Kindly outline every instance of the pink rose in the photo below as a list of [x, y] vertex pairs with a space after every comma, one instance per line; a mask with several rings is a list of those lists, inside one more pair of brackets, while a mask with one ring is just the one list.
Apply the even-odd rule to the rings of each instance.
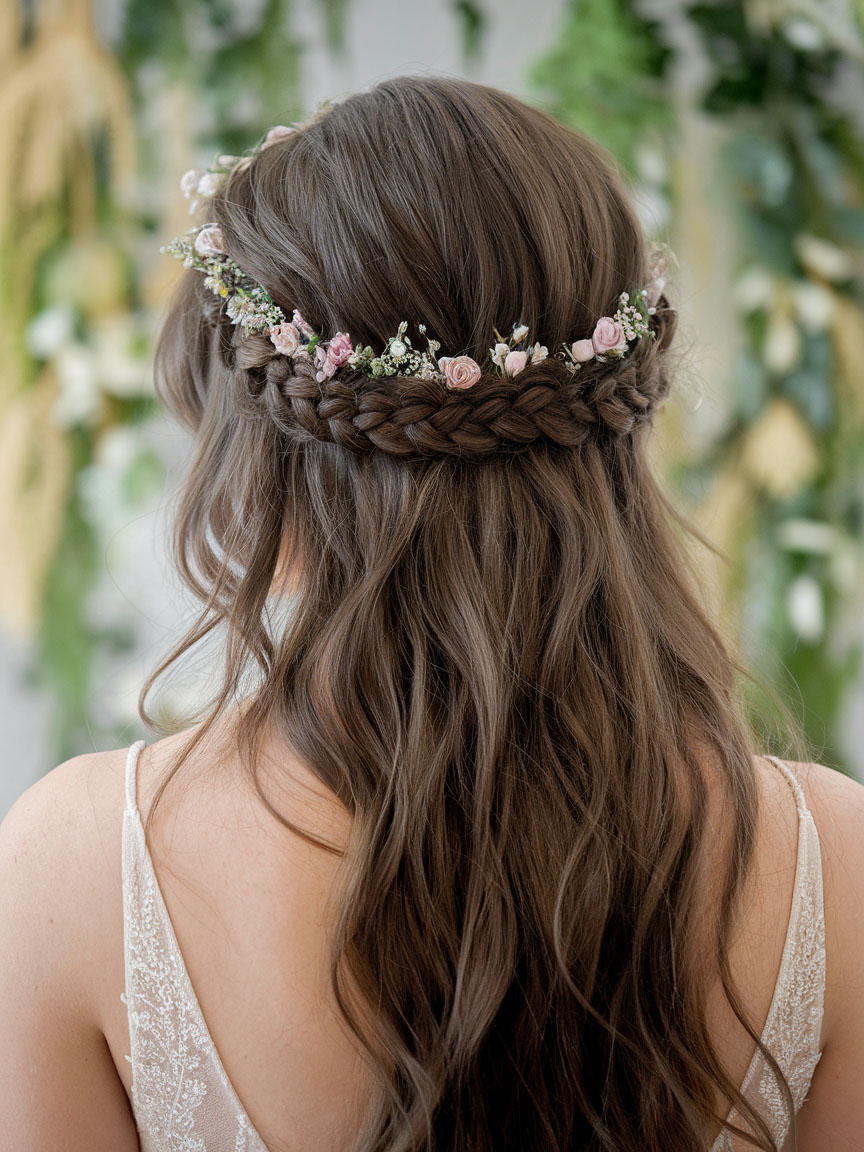
[[260, 148], [265, 149], [293, 135], [296, 130], [292, 127], [282, 125], [278, 125], [273, 127], [268, 131]]
[[573, 343], [571, 350], [573, 357], [577, 362], [583, 363], [593, 358], [595, 354], [594, 346], [591, 339], [584, 339]]
[[197, 234], [194, 244], [196, 252], [204, 258], [225, 254], [224, 241], [220, 228], [215, 224], [207, 224]]
[[596, 323], [591, 339], [595, 352], [600, 355], [613, 350], [627, 350], [627, 344], [621, 324], [610, 317], [601, 317]]
[[504, 363], [504, 370], [507, 375], [514, 376], [524, 369], [528, 360], [527, 352], [523, 351], [510, 351], [505, 358]]
[[353, 353], [354, 349], [348, 333], [341, 332], [333, 336], [328, 343], [328, 347], [327, 354], [330, 361], [336, 367], [343, 365]]
[[300, 334], [297, 328], [294, 324], [286, 322], [270, 328], [269, 335], [272, 343], [280, 354], [290, 357], [295, 356], [302, 345]]
[[466, 389], [472, 386], [480, 379], [481, 370], [477, 362], [470, 357], [464, 355], [456, 357], [445, 357], [438, 360], [439, 367], [446, 377], [446, 387], [453, 389]]

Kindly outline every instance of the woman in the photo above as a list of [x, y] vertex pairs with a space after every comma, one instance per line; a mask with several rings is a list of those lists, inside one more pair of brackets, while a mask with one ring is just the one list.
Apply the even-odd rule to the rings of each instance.
[[443, 78], [398, 78], [340, 102], [298, 129], [275, 128], [256, 151], [184, 178], [203, 222], [170, 249], [190, 266], [157, 347], [159, 396], [196, 436], [176, 526], [178, 568], [204, 604], [200, 618], [160, 671], [214, 629], [224, 631], [225, 662], [202, 722], [173, 737], [63, 764], [24, 795], [2, 826], [2, 1147], [77, 1150], [348, 1150], [691, 1152], [735, 1148], [853, 1150], [864, 1127], [864, 788], [830, 769], [758, 756], [735, 695], [734, 665], [696, 596], [665, 504], [646, 461], [648, 428], [669, 387], [675, 315], [618, 170], [597, 144], [501, 91]]

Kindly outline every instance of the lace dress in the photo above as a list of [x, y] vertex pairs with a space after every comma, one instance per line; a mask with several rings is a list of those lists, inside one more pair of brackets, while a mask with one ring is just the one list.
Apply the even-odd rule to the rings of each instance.
[[[126, 770], [126, 799], [122, 836], [125, 990], [121, 997], [127, 1007], [132, 1065], [132, 1104], [142, 1152], [269, 1152], [252, 1124], [228, 1078], [198, 1003], [153, 869], [136, 800], [136, 767], [143, 740], [129, 748]], [[798, 779], [784, 762], [771, 758], [793, 788], [799, 816], [798, 853], [790, 919], [777, 981], [762, 1038], [782, 1068], [792, 1090], [796, 1114], [805, 1098], [820, 1054], [819, 1048], [825, 984], [825, 938], [820, 847], [817, 830]], [[761, 1112], [781, 1147], [791, 1122], [770, 1069], [757, 1049], [742, 1083], [742, 1091]], [[710, 1152], [732, 1152], [731, 1134], [724, 1127]], [[742, 1123], [734, 1108], [726, 1121]]]

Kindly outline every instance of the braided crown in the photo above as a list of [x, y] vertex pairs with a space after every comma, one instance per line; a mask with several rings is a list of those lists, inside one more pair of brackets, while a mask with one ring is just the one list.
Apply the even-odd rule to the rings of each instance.
[[359, 453], [377, 450], [398, 457], [444, 454], [479, 460], [498, 454], [516, 452], [539, 440], [563, 447], [577, 447], [590, 437], [627, 435], [649, 421], [670, 390], [662, 351], [673, 337], [677, 316], [672, 308], [658, 309], [658, 339], [646, 356], [591, 364], [575, 375], [562, 361], [550, 357], [533, 366], [529, 364], [517, 377], [484, 374], [470, 389], [450, 390], [444, 382], [407, 377], [375, 380], [358, 371], [345, 369], [321, 381], [312, 362], [276, 354], [268, 339], [260, 334], [243, 338], [232, 351], [239, 408], [249, 416], [271, 420], [284, 435], [295, 441], [317, 440], [334, 443]]
[[[370, 347], [355, 347], [347, 331], [322, 339], [295, 309], [290, 319], [270, 294], [227, 254], [221, 228], [206, 222], [161, 249], [183, 260], [184, 265], [204, 273], [203, 285], [213, 294], [204, 310], [217, 328], [229, 322], [235, 331], [219, 341], [227, 366], [236, 370], [239, 407], [248, 415], [269, 417], [288, 437], [332, 442], [361, 453], [375, 449], [397, 456], [434, 453], [480, 458], [504, 451], [516, 451], [541, 438], [562, 446], [576, 446], [592, 435], [626, 435], [649, 420], [669, 390], [663, 352], [673, 336], [677, 316], [663, 295], [669, 258], [676, 259], [666, 243], [654, 242], [649, 250], [649, 285], [620, 295], [616, 314], [599, 318], [590, 337], [561, 345], [551, 356], [545, 346], [527, 341], [528, 326], [517, 321], [506, 339], [495, 329], [497, 341], [482, 364], [465, 355], [438, 358], [439, 342], [430, 338], [423, 323], [417, 326], [427, 348], [414, 348], [404, 320], [379, 354]], [[198, 199], [214, 196], [233, 170], [250, 164], [255, 153], [244, 157], [222, 157], [204, 174], [192, 170], [183, 177], [181, 188], [197, 210]], [[256, 152], [277, 145], [295, 133], [296, 127], [278, 126], [269, 132]]]

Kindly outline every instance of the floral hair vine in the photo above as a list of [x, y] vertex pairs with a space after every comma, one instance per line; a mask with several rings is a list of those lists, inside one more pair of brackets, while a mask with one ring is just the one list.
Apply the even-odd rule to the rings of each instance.
[[[449, 389], [468, 389], [478, 382], [484, 371], [510, 377], [550, 356], [547, 346], [527, 343], [528, 326], [517, 321], [506, 338], [495, 329], [496, 340], [485, 367], [469, 356], [437, 357], [440, 343], [427, 335], [425, 323], [416, 325], [427, 347], [415, 348], [407, 334], [408, 322], [403, 320], [380, 354], [362, 345], [355, 348], [348, 333], [341, 331], [325, 341], [294, 309], [290, 321], [265, 288], [242, 270], [227, 254], [220, 228], [214, 223], [204, 223], [160, 249], [182, 260], [185, 266], [205, 273], [205, 286], [225, 300], [227, 316], [246, 333], [267, 334], [279, 355], [313, 362], [318, 383], [333, 376], [344, 364], [371, 377], [410, 376], [443, 382]], [[554, 355], [575, 373], [591, 360], [606, 362], [623, 358], [641, 339], [655, 339], [649, 323], [665, 286], [669, 257], [675, 259], [668, 245], [654, 241], [649, 253], [650, 284], [632, 293], [621, 292], [615, 315], [599, 317], [590, 336], [561, 346]], [[181, 190], [191, 202], [190, 212], [196, 211], [201, 200], [214, 196], [232, 171], [249, 165], [257, 152], [281, 143], [303, 126], [277, 126], [271, 129], [256, 151], [244, 157], [218, 156], [215, 165], [203, 173], [193, 169], [182, 177]]]

